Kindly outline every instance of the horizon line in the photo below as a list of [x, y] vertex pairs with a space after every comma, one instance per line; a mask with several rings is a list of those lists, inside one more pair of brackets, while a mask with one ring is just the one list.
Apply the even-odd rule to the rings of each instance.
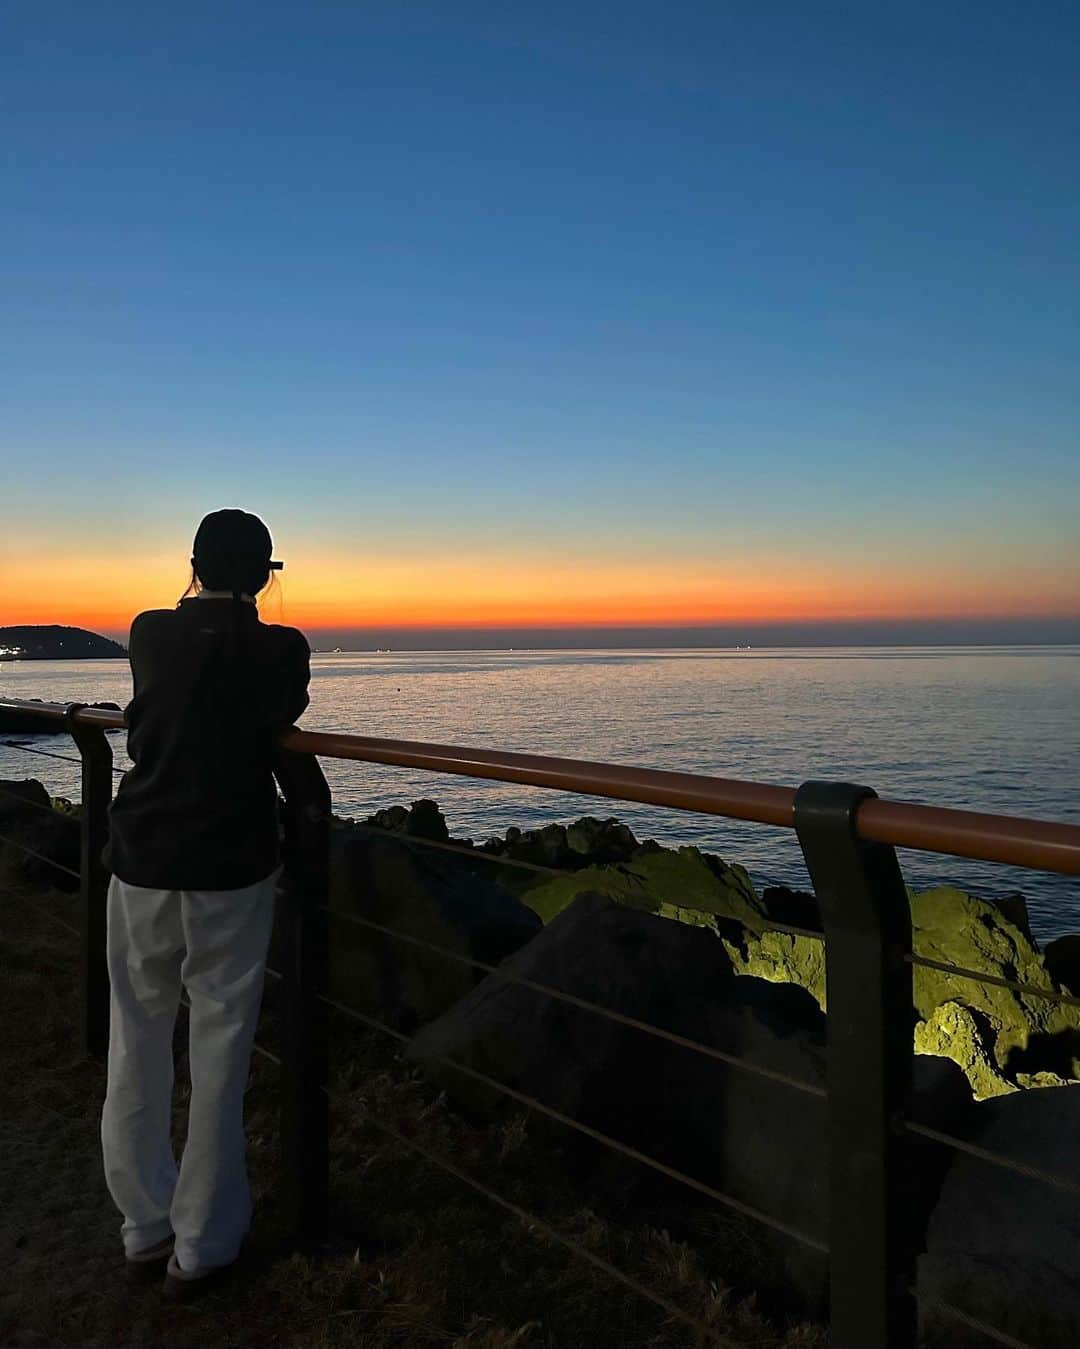
[[[1080, 644], [1080, 615], [1047, 617], [1030, 615], [996, 618], [867, 619], [740, 622], [701, 624], [571, 624], [467, 625], [345, 624], [300, 627], [313, 647], [355, 651], [404, 650], [506, 650], [510, 648], [564, 649], [685, 648], [896, 646], [1064, 646]], [[104, 623], [95, 629], [82, 628], [125, 644], [129, 632]], [[270, 604], [260, 614], [264, 621], [290, 626], [288, 613], [276, 613]], [[59, 627], [65, 624], [0, 625], [18, 627]]]

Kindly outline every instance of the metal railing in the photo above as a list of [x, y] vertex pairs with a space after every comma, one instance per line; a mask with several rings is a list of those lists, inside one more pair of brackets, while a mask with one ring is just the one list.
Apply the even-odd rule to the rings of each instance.
[[[499, 977], [792, 1090], [828, 1099], [828, 1242], [671, 1166], [465, 1064], [442, 1058], [442, 1065], [828, 1258], [832, 1349], [909, 1349], [916, 1341], [916, 1238], [910, 1218], [907, 1165], [913, 1135], [1076, 1194], [1075, 1183], [908, 1119], [914, 1056], [912, 1030], [912, 966], [922, 965], [1076, 1006], [1080, 999], [912, 955], [909, 905], [894, 850], [896, 846], [1080, 875], [1080, 826], [879, 800], [869, 787], [810, 782], [796, 790], [723, 778], [478, 749], [290, 729], [280, 737], [276, 774], [285, 799], [287, 855], [283, 913], [285, 969], [267, 971], [283, 985], [281, 1056], [255, 1048], [282, 1068], [283, 1179], [298, 1246], [317, 1249], [326, 1231], [329, 1151], [328, 1009], [403, 1043], [410, 1041], [399, 1029], [327, 997], [328, 920], [345, 922]], [[316, 755], [524, 784], [795, 828], [820, 905], [825, 934], [768, 920], [767, 927], [825, 940], [828, 1017], [827, 1090], [402, 931], [328, 906], [330, 793]], [[87, 1054], [104, 1057], [108, 1036], [108, 990], [104, 951], [106, 875], [101, 860], [115, 769], [106, 732], [123, 727], [122, 714], [83, 706], [0, 700], [0, 707], [64, 724], [81, 752], [82, 786], [79, 928], [57, 919], [81, 940], [82, 1045]], [[711, 1343], [727, 1343], [718, 1332], [456, 1166], [366, 1112], [370, 1123], [694, 1328]], [[925, 1302], [998, 1343], [1028, 1349], [1022, 1342], [947, 1302]], [[464, 853], [476, 863], [539, 868], [496, 855], [394, 835], [402, 843]], [[7, 739], [3, 744], [56, 758], [69, 757]]]

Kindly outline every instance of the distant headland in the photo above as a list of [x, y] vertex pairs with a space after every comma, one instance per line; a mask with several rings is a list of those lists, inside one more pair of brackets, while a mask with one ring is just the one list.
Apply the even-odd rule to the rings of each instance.
[[31, 660], [123, 658], [127, 656], [126, 648], [113, 640], [81, 628], [55, 625], [0, 626], [0, 660], [12, 659]]

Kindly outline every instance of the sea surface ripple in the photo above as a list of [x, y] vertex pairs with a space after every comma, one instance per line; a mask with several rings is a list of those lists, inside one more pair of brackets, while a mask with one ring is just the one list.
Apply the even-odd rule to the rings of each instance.
[[[305, 728], [505, 749], [711, 774], [788, 785], [822, 777], [865, 783], [885, 797], [1076, 823], [1080, 813], [1080, 646], [1050, 647], [507, 651], [313, 654], [310, 708], [301, 723]], [[620, 816], [643, 838], [702, 847], [746, 865], [757, 883], [808, 884], [792, 831], [638, 805], [403, 769], [327, 760], [324, 764], [339, 814], [360, 817], [382, 806], [428, 796], [439, 801], [454, 835], [477, 839], [585, 813]], [[1035, 931], [1043, 938], [1080, 928], [1080, 882], [1070, 878], [902, 850], [899, 857], [907, 880], [920, 888], [948, 882], [991, 897], [1020, 889], [1027, 897]], [[61, 701], [128, 700], [130, 673], [121, 661], [9, 662], [0, 663], [0, 695]], [[0, 747], [0, 777], [39, 776], [54, 794], [79, 796], [77, 769]], [[119, 736], [115, 744], [118, 764], [126, 763]]]

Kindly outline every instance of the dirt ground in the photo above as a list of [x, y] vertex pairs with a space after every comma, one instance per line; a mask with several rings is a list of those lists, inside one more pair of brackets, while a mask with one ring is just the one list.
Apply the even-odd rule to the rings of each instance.
[[[373, 1349], [436, 1345], [474, 1349], [679, 1346], [710, 1343], [816, 1349], [826, 1343], [819, 1328], [795, 1325], [778, 1331], [760, 1316], [753, 1296], [737, 1297], [717, 1274], [740, 1242], [739, 1233], [714, 1216], [700, 1221], [693, 1244], [669, 1236], [661, 1214], [646, 1222], [621, 1180], [603, 1212], [583, 1201], [582, 1189], [550, 1139], [534, 1139], [528, 1119], [515, 1115], [483, 1130], [460, 1121], [374, 1034], [333, 1023], [332, 1083], [357, 1109], [331, 1112], [331, 1223], [326, 1247], [317, 1259], [290, 1253], [277, 1200], [279, 1177], [277, 1067], [255, 1057], [245, 1107], [255, 1216], [243, 1261], [228, 1283], [191, 1306], [165, 1303], [156, 1284], [134, 1291], [124, 1281], [119, 1218], [103, 1181], [98, 1132], [105, 1087], [104, 1066], [79, 1058], [77, 1039], [77, 940], [46, 917], [50, 913], [75, 922], [76, 899], [0, 880], [0, 1345], [226, 1349], [236, 1346], [359, 1347]], [[369, 1111], [530, 1210], [698, 1318], [718, 1337], [706, 1340], [516, 1218], [494, 1206], [363, 1120]], [[184, 1013], [176, 1026], [175, 1147], [182, 1147], [187, 1094]], [[276, 1048], [270, 984], [259, 1039]]]

